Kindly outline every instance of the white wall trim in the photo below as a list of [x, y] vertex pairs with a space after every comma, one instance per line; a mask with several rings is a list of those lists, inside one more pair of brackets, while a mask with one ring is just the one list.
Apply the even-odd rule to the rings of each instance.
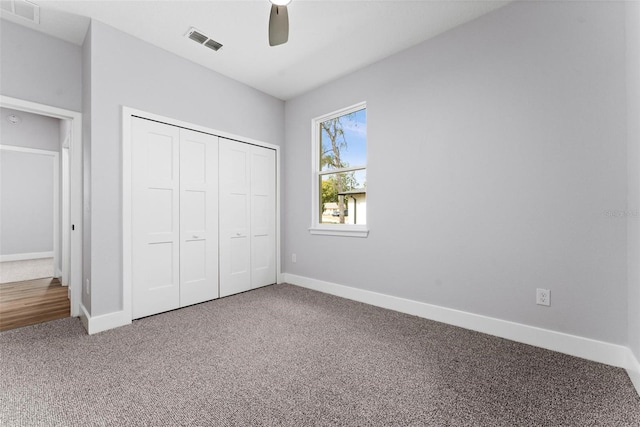
[[82, 167], [82, 151], [83, 147], [82, 134], [82, 114], [78, 112], [6, 96], [0, 95], [0, 106], [7, 108], [70, 121], [70, 162], [69, 187], [70, 203], [69, 218], [63, 218], [63, 220], [75, 225], [75, 229], [71, 236], [70, 243], [70, 270], [69, 285], [71, 289], [70, 306], [71, 316], [81, 316], [82, 263], [82, 220], [83, 214]]
[[623, 368], [630, 369], [629, 355], [630, 351], [627, 347], [564, 333], [471, 313], [421, 302], [406, 299], [286, 273], [283, 280], [287, 283], [396, 311], [425, 318], [527, 344], [610, 365]]
[[276, 161], [276, 215], [275, 219], [276, 223], [276, 279], [277, 283], [282, 283], [283, 277], [281, 266], [282, 265], [281, 258], [281, 207], [281, 163], [282, 165], [280, 149], [279, 147], [275, 149]]
[[338, 228], [341, 226], [333, 227], [325, 227], [321, 224], [317, 226], [309, 229], [310, 234], [315, 235], [339, 236], [346, 237], [357, 237], [364, 238], [368, 237], [369, 231], [366, 226], [362, 227], [345, 225], [343, 228]]
[[125, 311], [120, 311], [98, 316], [93, 316], [89, 315], [84, 305], [81, 305], [81, 311], [80, 318], [85, 329], [89, 335], [95, 334], [104, 331], [126, 325], [131, 324], [131, 319], [127, 317]]
[[132, 249], [133, 245], [132, 234], [132, 147], [131, 137], [132, 127], [132, 119], [136, 111], [123, 106], [122, 111], [122, 137], [121, 159], [122, 171], [122, 198], [121, 202], [122, 206], [122, 264], [123, 274], [122, 281], [123, 311], [128, 314], [129, 319], [133, 320], [132, 305], [132, 276], [133, 272], [132, 259]]
[[[69, 149], [68, 144], [65, 148], [65, 142], [62, 142], [60, 154], [61, 174], [61, 222], [61, 239], [60, 243], [61, 259], [61, 282], [64, 286], [68, 286], [70, 273], [70, 245], [71, 233], [70, 210], [70, 186]], [[66, 141], [67, 144], [71, 141], [68, 135]]]
[[272, 149], [279, 151], [280, 146], [253, 139], [223, 131], [195, 124], [181, 120], [172, 118], [125, 106], [122, 108], [123, 115], [133, 116], [160, 122], [174, 126], [201, 132], [228, 139], [259, 146]]
[[0, 148], [10, 151], [27, 153], [32, 154], [44, 155], [51, 156], [57, 156], [59, 153], [56, 151], [38, 149], [19, 146], [5, 145], [0, 145]]
[[123, 105], [122, 110], [122, 147], [121, 151], [122, 177], [122, 225], [123, 239], [122, 251], [123, 257], [122, 261], [123, 271], [122, 283], [123, 307], [121, 313], [130, 324], [132, 320], [132, 224], [131, 208], [132, 182], [131, 144], [132, 116], [151, 120], [220, 137], [275, 150], [276, 158], [276, 273], [276, 282], [281, 283], [283, 279], [281, 268], [281, 211], [280, 207], [281, 195], [281, 165], [280, 146], [214, 129], [132, 108]]
[[48, 258], [53, 258], [55, 252], [51, 251], [46, 252], [40, 252], [30, 253], [14, 254], [0, 255], [0, 262], [4, 262], [17, 261]]

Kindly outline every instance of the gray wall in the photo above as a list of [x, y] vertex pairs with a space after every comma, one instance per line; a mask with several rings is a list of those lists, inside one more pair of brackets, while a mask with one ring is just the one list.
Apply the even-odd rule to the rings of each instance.
[[[0, 155], [2, 159], [1, 163], [2, 179], [0, 197], [1, 213], [0, 240], [0, 255], [24, 254], [53, 251], [53, 165], [51, 156], [3, 151]], [[35, 149], [60, 152], [59, 134], [61, 120], [11, 109], [0, 108], [0, 144]], [[17, 125], [10, 125], [5, 118], [11, 114], [17, 115], [23, 120]]]
[[0, 150], [0, 232], [2, 237], [0, 241], [0, 255], [26, 254], [53, 251], [53, 191], [54, 187], [53, 176], [53, 157], [46, 155]]
[[[627, 187], [625, 77], [625, 7], [623, 3], [579, 2], [525, 2], [510, 5], [286, 103], [286, 137], [283, 214], [285, 226], [283, 252], [285, 272], [614, 343], [627, 343], [626, 221], [606, 215], [608, 211], [626, 208]], [[368, 102], [368, 222], [371, 232], [367, 239], [310, 235], [310, 128], [312, 118], [361, 101]], [[551, 308], [535, 305], [536, 287], [551, 289]], [[297, 253], [297, 263], [291, 263], [291, 253]]]
[[0, 91], [3, 95], [76, 111], [81, 111], [81, 48], [75, 45], [16, 24], [5, 20], [1, 20], [0, 27], [0, 49], [2, 56], [0, 63]]
[[[59, 136], [61, 120], [54, 118], [6, 108], [0, 108], [0, 118], [2, 122], [0, 126], [0, 143], [4, 145], [10, 145], [43, 150], [60, 152], [60, 143]], [[17, 125], [11, 125], [7, 120], [7, 116], [12, 114], [19, 116], [23, 121]]]
[[627, 9], [627, 104], [628, 174], [628, 214], [627, 218], [628, 230], [628, 342], [637, 359], [640, 360], [640, 219], [640, 95], [640, 2], [627, 2]]
[[90, 84], [91, 96], [89, 109], [91, 117], [90, 141], [91, 229], [91, 316], [118, 311], [122, 306], [121, 285], [122, 281], [121, 142], [121, 106], [127, 106], [278, 145], [284, 140], [284, 102], [176, 56], [94, 20], [90, 29]]

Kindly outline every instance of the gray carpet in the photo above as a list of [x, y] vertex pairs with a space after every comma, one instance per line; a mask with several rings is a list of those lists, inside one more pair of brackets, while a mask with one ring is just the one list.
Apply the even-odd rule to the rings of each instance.
[[325, 425], [364, 426], [532, 426], [640, 426], [640, 400], [623, 370], [288, 285], [277, 285], [135, 321], [132, 325], [87, 337], [78, 319], [69, 318], [1, 333], [0, 426], [237, 426], [260, 425], [304, 426]]

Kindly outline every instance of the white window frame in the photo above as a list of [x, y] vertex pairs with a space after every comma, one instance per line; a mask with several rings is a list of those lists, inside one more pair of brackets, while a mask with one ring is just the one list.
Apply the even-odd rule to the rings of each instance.
[[[311, 195], [312, 199], [311, 204], [312, 211], [311, 226], [309, 230], [312, 235], [324, 235], [367, 238], [369, 231], [368, 224], [355, 225], [353, 224], [324, 224], [320, 222], [320, 202], [319, 185], [321, 173], [320, 168], [320, 124], [325, 121], [352, 113], [366, 108], [366, 102], [359, 103], [312, 119], [312, 172]], [[362, 165], [358, 165], [354, 167], [332, 170], [331, 173], [337, 173], [363, 170]], [[366, 162], [364, 170], [368, 170], [368, 165]]]

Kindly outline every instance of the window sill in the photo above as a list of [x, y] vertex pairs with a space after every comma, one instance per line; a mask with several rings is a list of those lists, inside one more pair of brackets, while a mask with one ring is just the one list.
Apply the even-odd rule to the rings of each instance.
[[353, 237], [364, 238], [368, 237], [369, 230], [363, 226], [317, 226], [309, 228], [310, 234], [315, 235], [327, 235], [332, 236]]

